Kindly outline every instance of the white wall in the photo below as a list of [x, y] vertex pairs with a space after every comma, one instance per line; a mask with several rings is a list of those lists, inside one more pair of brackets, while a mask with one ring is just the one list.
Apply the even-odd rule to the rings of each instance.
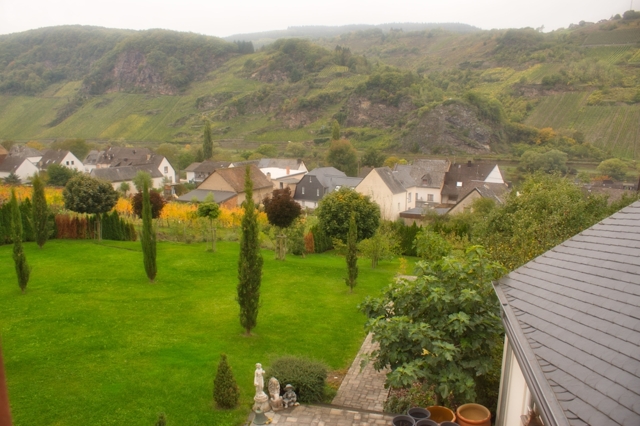
[[163, 159], [158, 168], [158, 169], [163, 175], [165, 177], [169, 179], [171, 183], [177, 182], [176, 181], [176, 176], [175, 171], [174, 169], [166, 158], [163, 158]]
[[[441, 189], [437, 188], [429, 188], [415, 187], [407, 188], [407, 192], [411, 192], [411, 201], [412, 202], [408, 203], [407, 209], [416, 208], [416, 201], [431, 202], [438, 204], [442, 203], [441, 202]], [[428, 195], [433, 195], [433, 201], [429, 201]]]
[[379, 175], [375, 168], [365, 177], [355, 189], [358, 192], [369, 197], [380, 206], [381, 217], [386, 220], [395, 220], [399, 218], [399, 213], [406, 210], [408, 205], [407, 200], [407, 193], [405, 192], [394, 194], [390, 190]]
[[[20, 166], [16, 169], [15, 174], [20, 178], [23, 183], [30, 180], [33, 175], [39, 172], [39, 171], [35, 164], [27, 159], [25, 159]], [[0, 172], [0, 178], [4, 179], [11, 174], [8, 172]]]
[[484, 181], [484, 182], [491, 183], [504, 183], [504, 180], [499, 168], [497, 164]]
[[522, 372], [509, 343], [509, 341], [505, 336], [505, 349], [503, 355], [502, 375], [500, 389], [499, 404], [497, 412], [496, 426], [501, 426], [522, 425], [521, 416], [527, 414], [531, 405], [531, 395]]
[[79, 172], [83, 172], [85, 169], [83, 164], [73, 153], [69, 152], [67, 154], [61, 162], [60, 165], [61, 165], [68, 168], [73, 169]]

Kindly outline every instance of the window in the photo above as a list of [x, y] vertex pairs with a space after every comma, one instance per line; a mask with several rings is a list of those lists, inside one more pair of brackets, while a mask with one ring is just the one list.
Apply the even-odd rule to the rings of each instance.
[[66, 161], [66, 165], [68, 166], [69, 165], [69, 161]]
[[427, 197], [427, 201], [432, 202], [434, 201], [434, 195], [432, 194], [428, 194]]
[[411, 203], [411, 199], [412, 197], [411, 193], [408, 193], [408, 202]]
[[318, 187], [317, 191], [317, 195], [319, 198], [320, 194], [320, 191]]
[[168, 172], [168, 166], [164, 166], [164, 173], [167, 174]]
[[304, 185], [301, 189], [301, 194], [304, 195], [305, 193], [305, 189]]
[[283, 189], [283, 182], [280, 182], [279, 184], [279, 188], [282, 189]]
[[72, 159], [71, 164], [72, 165], [74, 165], [74, 161]]

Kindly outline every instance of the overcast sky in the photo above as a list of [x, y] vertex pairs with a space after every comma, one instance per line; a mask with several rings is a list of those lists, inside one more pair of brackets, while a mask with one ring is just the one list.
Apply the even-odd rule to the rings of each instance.
[[160, 28], [198, 33], [222, 37], [234, 34], [283, 29], [291, 26], [314, 25], [376, 24], [400, 22], [420, 22], [429, 23], [460, 22], [486, 29], [501, 28], [544, 27], [545, 31], [561, 28], [582, 20], [590, 22], [606, 19], [631, 8], [640, 9], [640, 0], [409, 0], [324, 0], [318, 1], [296, 0], [67, 0], [0, 0], [0, 34], [4, 34], [57, 25], [77, 24], [129, 29], [141, 29]]

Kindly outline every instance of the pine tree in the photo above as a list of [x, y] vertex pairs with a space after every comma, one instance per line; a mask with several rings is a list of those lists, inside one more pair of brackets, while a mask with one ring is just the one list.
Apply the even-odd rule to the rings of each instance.
[[151, 205], [150, 201], [149, 190], [147, 182], [144, 182], [143, 191], [143, 196], [142, 219], [143, 223], [141, 241], [144, 259], [144, 265], [146, 273], [151, 283], [153, 283], [157, 273], [156, 256], [156, 236], [154, 228], [153, 230]]
[[218, 367], [214, 380], [213, 398], [218, 407], [228, 409], [236, 407], [239, 401], [240, 394], [239, 389], [230, 366], [227, 361], [227, 358], [225, 354], [221, 354], [221, 358]]
[[48, 221], [49, 212], [45, 196], [44, 188], [44, 184], [39, 175], [36, 175], [32, 181], [33, 187], [33, 204], [32, 211], [33, 219], [34, 237], [36, 242], [41, 249], [46, 242], [49, 234], [49, 219]]
[[332, 126], [332, 134], [331, 139], [332, 141], [339, 140], [340, 138], [340, 126], [337, 120], [334, 120]]
[[355, 212], [352, 212], [349, 223], [349, 228], [347, 238], [347, 252], [346, 256], [347, 270], [347, 276], [345, 279], [346, 284], [350, 287], [350, 292], [353, 292], [353, 288], [356, 286], [358, 274], [357, 257], [357, 228], [355, 216]]
[[238, 273], [237, 300], [240, 306], [240, 322], [248, 336], [256, 325], [259, 303], [263, 259], [260, 252], [259, 237], [259, 230], [257, 220], [257, 214], [253, 198], [253, 185], [250, 174], [250, 168], [246, 167], [245, 190], [244, 214], [241, 224], [240, 255], [239, 254]]
[[23, 294], [24, 293], [30, 276], [30, 269], [25, 256], [22, 245], [22, 223], [20, 211], [14, 188], [12, 190], [10, 204], [12, 237], [14, 245], [13, 250], [13, 257], [19, 286]]
[[203, 150], [203, 155], [205, 160], [210, 159], [213, 155], [213, 144], [211, 134], [211, 127], [209, 121], [205, 121], [204, 135]]

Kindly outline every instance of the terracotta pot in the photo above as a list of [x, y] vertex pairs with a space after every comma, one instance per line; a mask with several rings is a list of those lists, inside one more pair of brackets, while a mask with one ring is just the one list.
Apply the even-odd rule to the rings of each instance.
[[392, 420], [392, 425], [395, 426], [412, 426], [416, 425], [414, 420], [411, 416], [403, 415], [397, 415], [399, 416], [395, 416]]
[[415, 426], [439, 426], [438, 423], [430, 419], [421, 419], [416, 422]]
[[461, 426], [491, 426], [491, 413], [487, 408], [479, 404], [469, 403], [471, 404], [465, 404], [459, 407], [456, 412], [458, 420], [458, 424]]
[[431, 414], [430, 419], [438, 423], [446, 421], [450, 421], [452, 422], [456, 420], [456, 416], [453, 411], [445, 407], [441, 406], [431, 406], [427, 408]]
[[440, 423], [440, 425], [438, 426], [460, 426], [457, 423], [448, 421], [447, 421]]
[[426, 409], [418, 407], [412, 407], [414, 408], [409, 408], [407, 411], [407, 415], [411, 416], [416, 422], [419, 420], [424, 419], [428, 419], [430, 416], [430, 412]]

